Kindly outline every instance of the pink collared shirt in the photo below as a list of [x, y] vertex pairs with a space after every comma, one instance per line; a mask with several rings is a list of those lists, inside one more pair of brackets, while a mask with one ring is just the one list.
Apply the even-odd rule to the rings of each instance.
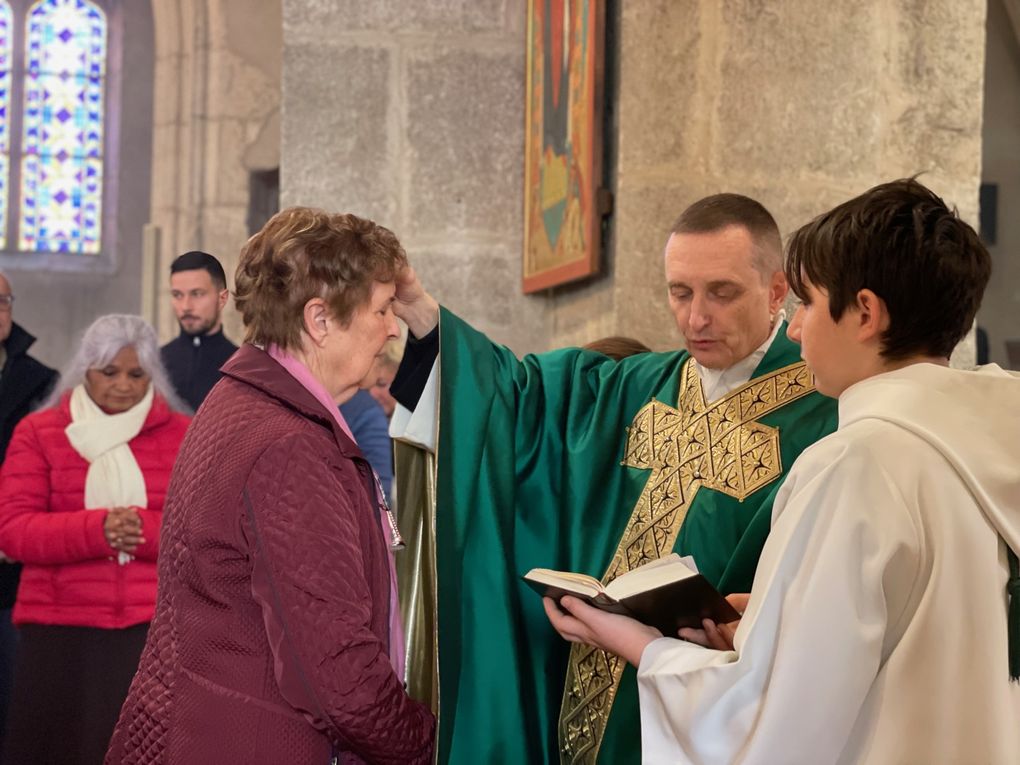
[[[346, 435], [356, 442], [352, 432], [335, 401], [331, 398], [325, 388], [313, 375], [306, 365], [290, 353], [271, 344], [266, 350], [269, 356], [276, 361], [319, 401], [332, 416]], [[403, 683], [405, 677], [405, 643], [400, 614], [396, 573], [393, 552], [388, 557], [390, 589], [389, 628], [389, 656], [395, 671]], [[383, 498], [380, 493], [378, 478], [375, 482], [376, 504], [379, 510], [379, 519], [382, 536], [388, 548], [391, 533], [385, 514]]]

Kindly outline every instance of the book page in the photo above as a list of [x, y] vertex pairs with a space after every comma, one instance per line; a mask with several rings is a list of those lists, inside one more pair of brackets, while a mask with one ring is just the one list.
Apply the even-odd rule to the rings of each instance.
[[579, 593], [589, 597], [594, 597], [605, 591], [601, 582], [593, 577], [579, 573], [559, 571], [541, 568], [537, 568], [530, 571], [523, 577], [527, 580]]
[[667, 556], [634, 569], [622, 575], [605, 587], [606, 593], [615, 599], [620, 600], [636, 593], [648, 590], [676, 581], [698, 575], [696, 571], [687, 566], [678, 555], [672, 553]]

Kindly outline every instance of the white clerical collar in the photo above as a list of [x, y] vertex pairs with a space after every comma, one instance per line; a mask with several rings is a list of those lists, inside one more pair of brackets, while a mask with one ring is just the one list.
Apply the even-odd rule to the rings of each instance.
[[780, 310], [777, 315], [771, 333], [764, 343], [744, 359], [725, 369], [719, 370], [709, 369], [698, 363], [696, 359], [692, 359], [701, 381], [706, 403], [714, 402], [741, 386], [746, 384], [776, 338], [785, 320], [785, 311]]

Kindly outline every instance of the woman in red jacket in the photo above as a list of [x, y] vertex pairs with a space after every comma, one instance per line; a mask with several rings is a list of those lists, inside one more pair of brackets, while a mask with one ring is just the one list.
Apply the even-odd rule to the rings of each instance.
[[161, 545], [159, 601], [142, 658], [107, 754], [107, 763], [190, 765], [260, 764], [323, 765], [330, 763], [431, 763], [436, 722], [428, 708], [408, 697], [402, 683], [404, 653], [391, 551], [399, 540], [374, 476], [336, 406], [352, 397], [388, 338], [398, 334], [392, 309], [396, 276], [408, 261], [393, 233], [365, 219], [294, 207], [277, 214], [243, 248], [236, 277], [236, 303], [246, 325], [247, 341], [223, 368], [223, 378], [206, 399], [185, 440], [170, 489]]
[[155, 331], [138, 316], [108, 315], [90, 325], [50, 407], [24, 418], [15, 430], [0, 473], [0, 551], [24, 565], [13, 617], [21, 632], [3, 763], [100, 763], [141, 654], [156, 598], [156, 565], [162, 509], [170, 473], [189, 420], [172, 409], [182, 407], [170, 389], [160, 361]]

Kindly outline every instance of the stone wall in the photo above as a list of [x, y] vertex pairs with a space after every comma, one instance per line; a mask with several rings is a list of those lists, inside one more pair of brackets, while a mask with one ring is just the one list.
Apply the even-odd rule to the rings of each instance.
[[642, 0], [623, 4], [620, 74], [620, 115], [615, 302], [617, 328], [665, 347], [680, 341], [675, 331], [667, 341], [660, 332], [672, 324], [661, 285], [660, 255], [672, 218], [697, 197], [723, 190], [747, 194], [761, 200], [775, 215], [785, 236], [813, 216], [879, 182], [924, 171], [923, 180], [956, 204], [967, 218], [976, 224], [981, 152], [981, 120], [985, 5], [981, 0], [889, 3], [883, 0], [826, 5], [805, 0], [768, 3], [745, 0]]
[[367, 3], [350, 0], [284, 0], [284, 52], [281, 189], [282, 205], [301, 204], [352, 212], [374, 219], [397, 233], [426, 284], [441, 301], [498, 339], [520, 350], [548, 345], [544, 300], [520, 295], [524, 62], [522, 4], [505, 0], [443, 0]]
[[609, 55], [618, 63], [618, 133], [615, 145], [615, 214], [603, 277], [529, 298], [520, 294], [525, 4], [494, 0], [397, 0], [372, 4], [343, 0], [284, 0], [284, 81], [282, 147], [283, 201], [351, 210], [378, 219], [398, 232], [431, 291], [475, 324], [520, 352], [582, 342], [610, 333], [631, 334], [660, 349], [679, 344], [662, 287], [661, 254], [670, 223], [684, 206], [705, 194], [726, 190], [754, 195], [774, 211], [785, 234], [814, 215], [878, 182], [924, 171], [924, 179], [976, 221], [980, 161], [985, 4], [981, 0], [823, 4], [807, 0], [631, 0], [609, 3], [618, 47]]
[[988, 331], [990, 361], [1006, 365], [1005, 340], [1020, 340], [1020, 217], [1015, 213], [1020, 207], [1020, 46], [1017, 41], [1020, 30], [1020, 2], [1009, 0], [1014, 16], [1010, 16], [1001, 0], [993, 0], [989, 4], [987, 58], [985, 88], [983, 143], [983, 181], [998, 185], [997, 226], [997, 241], [989, 247], [993, 260], [993, 276], [979, 315], [979, 323]]
[[[231, 287], [239, 250], [248, 237], [249, 172], [279, 167], [279, 120], [282, 32], [280, 0], [160, 0], [154, 3], [156, 38], [155, 109], [153, 145], [153, 185], [151, 222], [160, 228], [161, 242], [157, 272], [160, 299], [157, 323], [162, 339], [167, 340], [179, 331], [168, 299], [169, 264], [177, 255], [192, 249], [208, 250], [222, 261]], [[225, 315], [226, 334], [237, 342], [244, 334], [231, 302]]]

